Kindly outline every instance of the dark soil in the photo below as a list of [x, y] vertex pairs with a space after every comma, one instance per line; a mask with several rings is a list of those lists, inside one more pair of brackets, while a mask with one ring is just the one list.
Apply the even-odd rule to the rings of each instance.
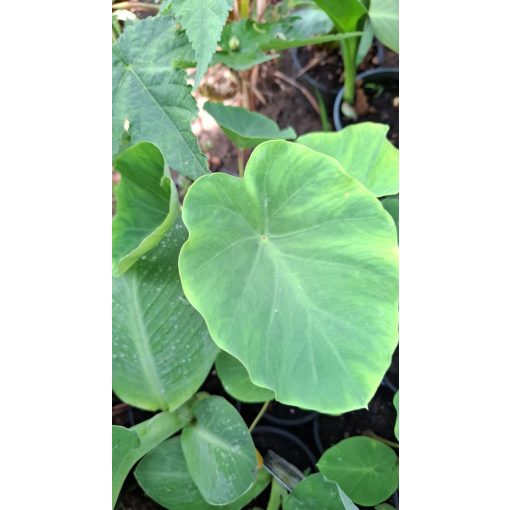
[[[303, 71], [306, 71], [306, 75], [310, 78], [321, 91], [327, 91], [334, 94], [338, 91], [343, 81], [343, 62], [338, 45], [324, 45], [308, 46], [296, 49], [296, 55], [299, 68], [295, 68], [295, 77], [303, 77], [305, 80]], [[376, 67], [381, 64], [378, 53], [378, 46], [374, 44], [369, 51], [361, 63], [358, 68], [359, 72]], [[317, 62], [317, 64], [307, 69], [313, 62]]]

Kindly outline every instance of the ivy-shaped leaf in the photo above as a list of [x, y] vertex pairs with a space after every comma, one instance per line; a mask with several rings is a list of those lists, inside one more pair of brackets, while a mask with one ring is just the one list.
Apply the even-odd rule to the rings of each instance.
[[173, 0], [172, 7], [172, 11], [177, 17], [182, 24], [196, 54], [197, 67], [195, 79], [195, 89], [199, 84], [207, 69], [210, 61], [216, 49], [216, 45], [220, 38], [229, 12], [233, 6], [233, 0]]
[[214, 506], [207, 503], [200, 493], [190, 474], [182, 450], [181, 435], [167, 440], [155, 448], [144, 457], [135, 470], [135, 477], [146, 494], [165, 508], [172, 510], [240, 510], [261, 493], [269, 484], [270, 476], [263, 470], [258, 471], [257, 481], [248, 492], [232, 503], [225, 505]]
[[320, 471], [328, 478], [338, 483], [349, 497], [356, 503], [365, 506], [373, 506], [383, 502], [395, 492], [398, 487], [398, 460], [394, 451], [388, 446], [377, 440], [362, 436], [356, 436], [344, 440], [330, 448], [324, 453], [317, 464]]
[[112, 251], [114, 266], [114, 274], [118, 276], [125, 272], [143, 255], [156, 246], [176, 220], [180, 210], [178, 196], [175, 186], [169, 177], [164, 175], [164, 160], [159, 150], [153, 144], [142, 142], [129, 148], [116, 158], [114, 165], [116, 170], [121, 174], [121, 183], [115, 188], [116, 204], [116, 213], [112, 225]]
[[134, 266], [120, 277], [113, 279], [113, 387], [116, 394], [124, 401], [136, 407], [149, 410], [175, 409], [191, 397], [202, 384], [210, 370], [218, 351], [210, 338], [204, 321], [183, 296], [177, 265], [178, 253], [187, 235], [180, 219], [153, 250], [138, 260]]
[[255, 385], [274, 390], [278, 402], [331, 414], [338, 414], [365, 407], [374, 395], [388, 367], [397, 344], [398, 250], [395, 225], [376, 197], [357, 181], [346, 174], [335, 160], [299, 144], [281, 141], [270, 141], [257, 146], [248, 162], [244, 179], [219, 173], [203, 177], [191, 186], [184, 201], [183, 220], [191, 234], [181, 250], [179, 265], [184, 291], [191, 303], [205, 318], [212, 338], [220, 348], [241, 361]]
[[277, 139], [282, 139], [291, 140], [296, 138], [296, 134], [293, 128], [289, 127], [281, 130], [273, 120], [259, 113], [249, 111], [240, 107], [230, 106], [226, 106], [220, 103], [215, 103], [209, 102], [204, 105], [204, 109], [213, 117], [220, 126], [225, 134], [237, 147], [242, 149], [253, 148], [265, 141]]
[[240, 402], [253, 403], [259, 403], [274, 399], [274, 393], [270, 390], [256, 386], [252, 383], [246, 370], [242, 364], [235, 358], [227, 353], [222, 351], [217, 357], [215, 365], [217, 373], [226, 392]]
[[297, 142], [336, 159], [343, 167], [347, 173], [358, 180], [377, 196], [395, 195], [399, 190], [399, 152], [386, 137], [390, 126], [371, 122], [364, 122], [349, 126], [335, 133], [312, 133], [299, 137]]
[[232, 405], [222, 397], [211, 396], [197, 402], [194, 406], [193, 411], [195, 420], [183, 429], [182, 438], [182, 447], [187, 466], [193, 480], [205, 500], [211, 505], [224, 505], [235, 501], [248, 491], [257, 480], [258, 462], [255, 447], [251, 436], [243, 419]]
[[184, 33], [177, 28], [175, 20], [168, 16], [145, 18], [128, 27], [113, 46], [112, 127], [113, 155], [117, 154], [126, 136], [134, 143], [141, 141], [147, 141], [156, 145], [161, 151], [168, 166], [193, 179], [208, 172], [205, 156], [201, 153], [196, 139], [191, 130], [191, 122], [197, 113], [195, 101], [190, 93], [191, 89], [186, 83], [186, 72], [173, 66], [182, 65], [189, 60], [189, 44]]

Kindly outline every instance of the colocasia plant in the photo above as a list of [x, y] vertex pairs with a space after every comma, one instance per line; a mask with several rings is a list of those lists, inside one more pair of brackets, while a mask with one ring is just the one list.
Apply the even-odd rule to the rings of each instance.
[[[253, 112], [211, 103], [205, 108], [240, 149], [254, 149], [240, 177], [210, 172], [189, 125], [197, 110], [183, 65], [196, 64], [198, 77], [204, 73], [211, 60], [232, 4], [230, 0], [201, 0], [199, 9], [193, 0], [173, 0], [166, 15], [139, 20], [127, 27], [113, 45], [113, 164], [121, 179], [115, 190], [116, 212], [113, 222], [113, 390], [128, 405], [157, 414], [130, 428], [113, 425], [113, 507], [130, 470], [148, 496], [169, 510], [243, 509], [271, 484], [268, 510], [302, 510], [347, 509], [382, 504], [398, 487], [398, 460], [393, 448], [379, 440], [362, 436], [345, 439], [325, 452], [317, 464], [318, 473], [306, 474], [294, 469], [293, 483], [284, 481], [255, 448], [252, 433], [260, 415], [249, 426], [229, 400], [199, 390], [214, 366], [227, 394], [242, 402], [263, 403], [262, 413], [270, 401], [333, 415], [366, 408], [384, 377], [398, 342], [398, 152], [386, 138], [387, 126], [370, 123], [354, 125], [337, 133], [313, 133], [298, 137], [292, 128], [280, 129], [275, 123]], [[170, 169], [194, 181], [181, 204]]]

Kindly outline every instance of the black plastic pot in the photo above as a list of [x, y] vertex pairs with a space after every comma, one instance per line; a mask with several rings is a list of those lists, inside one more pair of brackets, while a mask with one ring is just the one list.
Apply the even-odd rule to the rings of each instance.
[[283, 426], [296, 426], [305, 424], [313, 420], [317, 414], [316, 412], [308, 411], [293, 407], [283, 405], [273, 401], [264, 415], [264, 419], [272, 423]]
[[268, 450], [272, 450], [288, 462], [302, 471], [309, 469], [315, 472], [317, 459], [307, 445], [296, 436], [284, 429], [268, 426], [258, 426], [253, 430], [252, 435], [255, 445], [260, 453], [264, 456]]
[[[399, 68], [382, 67], [384, 68], [372, 69], [368, 70], [357, 75], [357, 80], [361, 80], [362, 84], [369, 82], [376, 83], [385, 84], [389, 82], [398, 82], [399, 78]], [[341, 106], [344, 94], [344, 86], [338, 92], [333, 107], [333, 118], [335, 127], [338, 132], [345, 125], [342, 123]]]
[[[300, 75], [300, 79], [301, 79], [310, 86], [320, 91], [324, 101], [330, 104], [333, 102], [338, 92], [338, 86], [333, 86], [331, 87], [320, 82], [315, 79], [307, 73]], [[306, 64], [301, 62], [299, 55], [298, 48], [292, 48], [290, 51], [294, 71], [297, 75], [301, 71]], [[376, 52], [377, 59], [381, 64], [384, 60], [384, 46], [375, 39], [374, 43], [377, 53]], [[342, 61], [342, 57], [340, 55], [340, 61]]]

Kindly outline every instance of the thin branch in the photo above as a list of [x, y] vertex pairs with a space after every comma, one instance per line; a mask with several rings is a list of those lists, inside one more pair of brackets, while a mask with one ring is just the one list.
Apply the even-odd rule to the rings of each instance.
[[276, 70], [274, 72], [274, 76], [286, 82], [294, 87], [300, 91], [306, 98], [309, 102], [316, 113], [320, 115], [320, 109], [318, 104], [315, 98], [311, 94], [305, 87], [301, 85], [293, 79], [281, 72]]

